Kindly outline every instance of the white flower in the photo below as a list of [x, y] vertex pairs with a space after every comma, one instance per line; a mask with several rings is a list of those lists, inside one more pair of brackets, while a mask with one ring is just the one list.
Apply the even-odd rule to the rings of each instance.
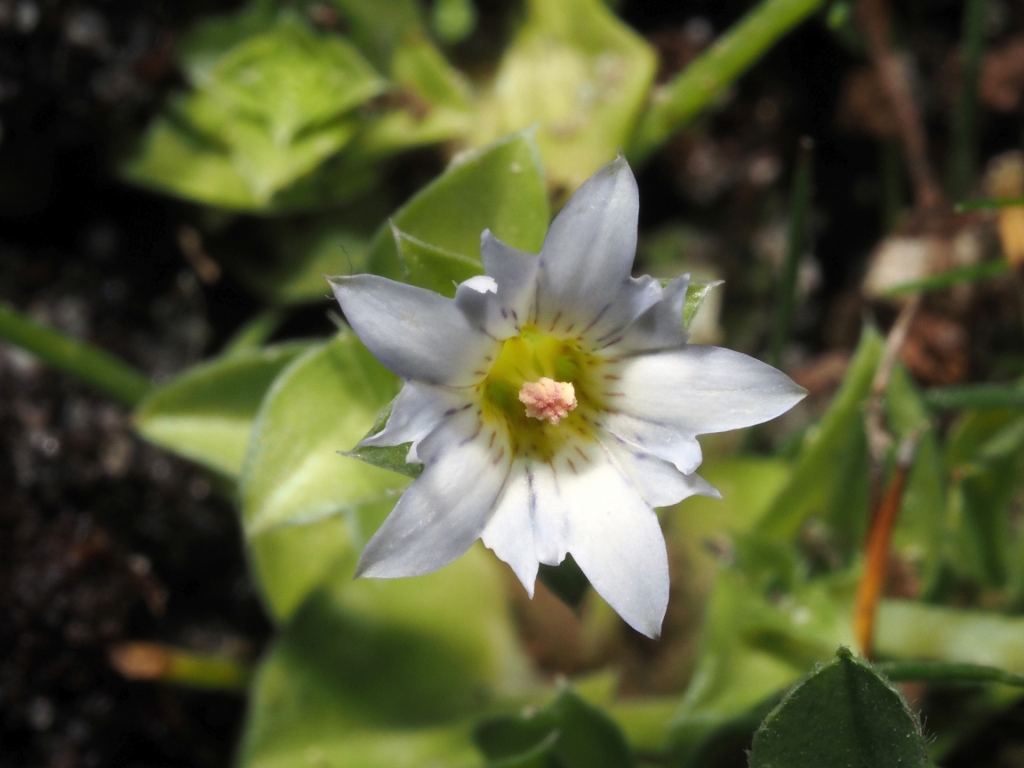
[[718, 497], [718, 492], [694, 472], [702, 461], [696, 435], [746, 427], [777, 417], [801, 399], [805, 392], [779, 371], [748, 356], [722, 348], [687, 344], [681, 316], [688, 282], [685, 276], [664, 287], [652, 277], [630, 278], [637, 233], [638, 195], [635, 180], [624, 158], [603, 167], [579, 189], [552, 223], [539, 256], [517, 251], [484, 232], [480, 249], [486, 274], [460, 284], [455, 299], [369, 274], [333, 279], [336, 297], [356, 334], [383, 364], [406, 381], [384, 430], [363, 442], [380, 447], [412, 442], [408, 460], [425, 466], [363, 551], [356, 575], [389, 578], [429, 573], [457, 559], [478, 537], [512, 568], [532, 597], [539, 563], [558, 564], [570, 552], [595, 589], [632, 627], [651, 637], [658, 636], [670, 593], [666, 545], [653, 507], [668, 506], [696, 493]]

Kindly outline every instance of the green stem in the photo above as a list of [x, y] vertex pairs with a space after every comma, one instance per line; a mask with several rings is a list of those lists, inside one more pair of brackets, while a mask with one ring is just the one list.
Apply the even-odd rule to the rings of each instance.
[[42, 360], [65, 372], [73, 375], [129, 405], [136, 405], [151, 389], [151, 384], [140, 372], [117, 358], [94, 346], [77, 340], [29, 319], [5, 304], [0, 304], [0, 338], [22, 348]]
[[900, 148], [898, 143], [894, 141], [884, 141], [881, 146], [882, 205], [883, 225], [885, 234], [891, 233], [899, 223], [905, 205], [903, 167], [903, 162]]
[[795, 301], [799, 265], [806, 246], [807, 217], [812, 189], [812, 169], [813, 141], [805, 136], [800, 142], [791, 194], [789, 238], [786, 259], [782, 271], [776, 315], [776, 321], [772, 340], [770, 358], [773, 366], [780, 367], [783, 349], [789, 333]]
[[195, 688], [226, 691], [244, 691], [253, 673], [250, 665], [232, 656], [195, 652], [152, 642], [130, 642], [117, 643], [109, 649], [109, 661], [116, 670], [129, 679], [165, 682]]
[[952, 147], [947, 182], [948, 195], [954, 200], [962, 199], [968, 190], [975, 170], [976, 152], [975, 132], [977, 109], [977, 88], [981, 64], [986, 6], [986, 0], [968, 0], [965, 4], [962, 29], [961, 52], [963, 64], [961, 81], [953, 118], [952, 135]]
[[778, 40], [822, 6], [824, 0], [763, 0], [671, 82], [654, 90], [647, 110], [641, 117], [628, 155], [632, 162], [642, 162], [695, 115], [716, 98], [735, 79], [754, 63]]

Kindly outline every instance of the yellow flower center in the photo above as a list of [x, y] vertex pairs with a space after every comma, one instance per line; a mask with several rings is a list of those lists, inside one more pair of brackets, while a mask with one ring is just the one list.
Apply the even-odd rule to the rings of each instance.
[[561, 339], [539, 333], [534, 327], [525, 327], [520, 335], [506, 340], [486, 377], [479, 385], [483, 416], [488, 423], [506, 428], [513, 453], [547, 462], [573, 441], [592, 441], [597, 415], [603, 406], [599, 381], [603, 360], [583, 350], [575, 339]]

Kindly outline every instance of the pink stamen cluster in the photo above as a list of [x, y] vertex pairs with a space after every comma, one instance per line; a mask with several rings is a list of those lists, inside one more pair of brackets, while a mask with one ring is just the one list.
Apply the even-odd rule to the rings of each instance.
[[547, 421], [556, 426], [571, 411], [577, 407], [578, 403], [576, 398], [573, 384], [568, 382], [559, 382], [543, 376], [538, 381], [525, 383], [519, 393], [518, 397], [525, 407], [527, 416]]

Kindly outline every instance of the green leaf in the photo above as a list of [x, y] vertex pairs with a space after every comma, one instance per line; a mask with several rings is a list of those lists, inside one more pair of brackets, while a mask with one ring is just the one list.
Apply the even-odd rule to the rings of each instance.
[[230, 477], [239, 476], [256, 415], [265, 394], [282, 370], [310, 347], [307, 343], [292, 343], [278, 346], [241, 351], [198, 366], [154, 391], [139, 404], [132, 416], [138, 433], [149, 441]]
[[296, 18], [286, 15], [269, 31], [250, 38], [230, 49], [216, 64], [203, 89], [227, 111], [247, 116], [263, 125], [273, 145], [283, 147], [292, 142], [302, 131], [325, 124], [383, 91], [387, 84], [350, 44], [338, 36], [317, 34]]
[[[843, 384], [821, 422], [807, 434], [790, 482], [778, 495], [757, 527], [764, 533], [779, 537], [795, 536], [808, 514], [825, 512], [831, 499], [851, 499], [849, 488], [841, 488], [839, 481], [844, 478], [841, 464], [835, 459], [863, 430], [863, 403], [868, 394], [884, 344], [878, 333], [868, 325], [863, 332], [858, 348], [848, 368]], [[865, 509], [850, 508], [842, 510], [844, 515], [863, 519]]]
[[[613, 721], [599, 709], [589, 704], [568, 689], [564, 689], [551, 704], [541, 710], [531, 710], [517, 717], [502, 717], [484, 721], [476, 728], [475, 739], [493, 768], [517, 766], [558, 766], [562, 768], [631, 768], [635, 763], [624, 738]], [[540, 756], [550, 756], [548, 761], [541, 760]]]
[[1004, 670], [984, 665], [928, 661], [891, 661], [876, 664], [875, 668], [889, 679], [896, 681], [925, 681], [952, 684], [976, 684], [993, 683], [1017, 687], [1024, 687], [1024, 676], [1008, 672]]
[[754, 63], [777, 41], [821, 7], [823, 0], [763, 0], [672, 81], [654, 90], [650, 98], [650, 106], [641, 118], [628, 154], [635, 161], [644, 161], [665, 141], [714, 100], [736, 79]]
[[449, 297], [454, 297], [458, 283], [483, 272], [480, 260], [469, 257], [431, 245], [400, 231], [397, 227], [393, 227], [393, 235], [398, 256], [407, 282], [436, 292]]
[[470, 35], [475, 27], [477, 19], [477, 12], [472, 0], [438, 0], [434, 5], [432, 15], [432, 24], [440, 40], [448, 44], [458, 43]]
[[502, 58], [490, 92], [482, 98], [475, 142], [482, 145], [513, 131], [539, 123], [536, 139], [551, 183], [565, 192], [572, 192], [629, 141], [656, 72], [656, 57], [648, 44], [626, 25], [622, 24], [600, 0], [529, 0], [527, 20]]
[[350, 451], [344, 451], [342, 455], [360, 460], [371, 465], [414, 478], [418, 477], [422, 473], [423, 465], [405, 461], [412, 442], [394, 446], [384, 447], [370, 446], [358, 447]]
[[725, 280], [715, 280], [707, 282], [694, 281], [689, 284], [687, 288], [683, 312], [683, 327], [688, 330], [707, 298], [714, 289], [724, 284]]
[[380, 365], [353, 335], [346, 334], [301, 356], [278, 380], [260, 410], [242, 476], [243, 514], [247, 535], [252, 536], [278, 526], [310, 522], [383, 497], [390, 498], [407, 483], [402, 478], [338, 455], [337, 451], [349, 450], [364, 434], [379, 410], [397, 394], [400, 381]]
[[[258, 576], [268, 600], [277, 615], [285, 616], [305, 590], [311, 589], [339, 558], [358, 551], [389, 511], [409, 479], [337, 453], [351, 448], [364, 436], [379, 412], [397, 393], [400, 381], [382, 367], [352, 334], [345, 334], [304, 354], [282, 373], [265, 399], [257, 417], [239, 485], [245, 534], [253, 541]], [[282, 527], [304, 524], [339, 515], [347, 522], [343, 532], [306, 555], [290, 543], [304, 540], [303, 536], [286, 537], [284, 545], [275, 540]], [[306, 559], [297, 565], [310, 581], [289, 582], [292, 556]]]
[[425, 37], [421, 6], [414, 0], [329, 0], [345, 17], [351, 39], [361, 51], [381, 72], [390, 73], [395, 50], [408, 39]]
[[[459, 159], [443, 174], [411, 199], [392, 219], [392, 223], [405, 235], [449, 254], [456, 254], [475, 264], [480, 265], [479, 246], [482, 230], [489, 228], [495, 236], [514, 247], [531, 252], [539, 252], [548, 224], [548, 206], [542, 171], [533, 140], [528, 133], [518, 133]], [[385, 223], [378, 231], [373, 241], [368, 262], [369, 271], [395, 279], [404, 277], [392, 226]], [[444, 268], [437, 268], [433, 274], [422, 276], [435, 285], [443, 285], [455, 278], [446, 273]]]
[[252, 210], [258, 208], [259, 204], [245, 179], [241, 175], [226, 152], [205, 138], [187, 130], [175, 122], [159, 116], [149, 127], [135, 150], [121, 165], [120, 172], [126, 181], [187, 200], [194, 201], [231, 210]]
[[832, 661], [821, 666], [799, 683], [769, 715], [755, 735], [750, 756], [750, 768], [913, 768], [926, 765], [925, 755], [926, 745], [919, 723], [896, 689], [867, 664], [854, 658], [850, 652], [843, 647]]
[[243, 768], [264, 768], [323, 764], [343, 768], [466, 768], [480, 764], [471, 739], [471, 718], [528, 689], [533, 679], [518, 648], [497, 562], [478, 546], [456, 562], [428, 576], [395, 580], [350, 579], [357, 552], [353, 551], [328, 584], [311, 595], [292, 618], [261, 665], [253, 691], [239, 762]]
[[177, 54], [179, 63], [193, 85], [198, 85], [208, 80], [210, 72], [223, 55], [234, 46], [249, 38], [262, 33], [272, 28], [277, 15], [277, 3], [273, 0], [257, 0], [239, 13], [214, 17], [203, 20], [186, 34], [178, 46]]
[[883, 296], [899, 296], [943, 290], [966, 283], [972, 283], [1001, 276], [1011, 271], [1009, 265], [1005, 260], [996, 260], [961, 268], [944, 271], [921, 279], [899, 284], [888, 288], [883, 292]]
[[416, 36], [405, 41], [394, 53], [392, 68], [397, 108], [369, 118], [350, 149], [352, 154], [364, 160], [378, 160], [408, 148], [437, 143], [465, 136], [473, 127], [474, 105], [468, 83], [460, 73], [449, 65], [440, 52], [426, 39]]
[[1012, 384], [970, 384], [931, 388], [925, 391], [924, 398], [928, 406], [934, 409], [947, 411], [964, 409], [987, 410], [1003, 410], [1007, 409], [1024, 410], [1024, 383]]
[[877, 653], [882, 657], [911, 660], [929, 660], [994, 667], [1016, 674], [1024, 674], [1024, 645], [1019, 641], [1024, 634], [1024, 618], [976, 610], [967, 610], [900, 600], [882, 600], [879, 606], [875, 644]]

